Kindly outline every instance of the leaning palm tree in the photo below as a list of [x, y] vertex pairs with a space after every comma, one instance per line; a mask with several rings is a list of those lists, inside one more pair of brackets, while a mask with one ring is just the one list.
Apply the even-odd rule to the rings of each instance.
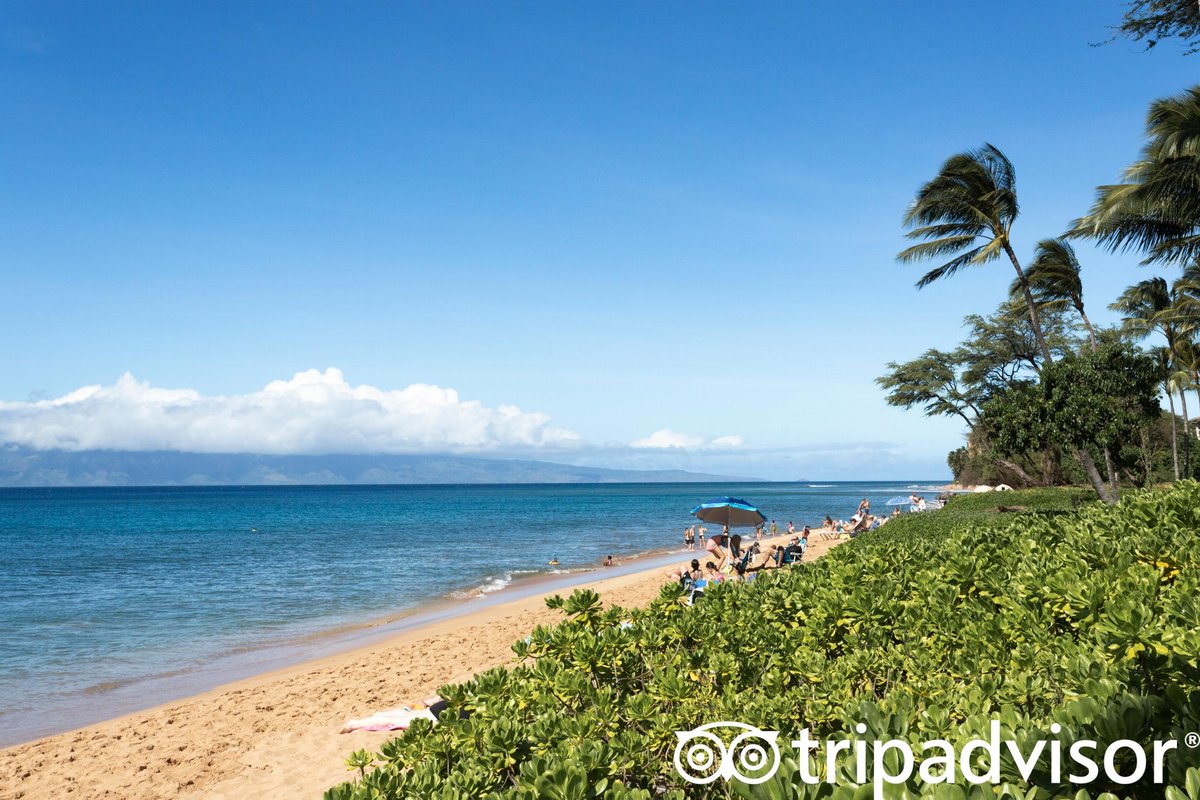
[[[1174, 430], [1173, 392], [1178, 389], [1186, 434], [1188, 423], [1188, 412], [1185, 395], [1182, 389], [1186, 384], [1180, 365], [1180, 349], [1189, 339], [1180, 280], [1170, 287], [1162, 277], [1154, 277], [1130, 286], [1110, 305], [1110, 309], [1122, 313], [1126, 331], [1141, 339], [1158, 332], [1166, 339], [1167, 392], [1172, 408], [1173, 440]], [[1185, 435], [1183, 451], [1183, 475], [1190, 475], [1190, 451], [1188, 439]]]
[[1177, 96], [1158, 100], [1151, 106], [1147, 123], [1148, 142], [1140, 159], [1128, 168], [1121, 183], [1099, 187], [1093, 208], [1088, 215], [1076, 221], [1070, 236], [1094, 238], [1112, 250], [1140, 250], [1146, 254], [1144, 263], [1189, 263], [1200, 257], [1200, 85]]
[[[1042, 240], [1038, 243], [1034, 259], [1026, 272], [1032, 295], [1039, 308], [1062, 309], [1070, 306], [1078, 313], [1087, 332], [1092, 351], [1098, 350], [1097, 336], [1084, 308], [1080, 263], [1072, 246], [1063, 238]], [[1014, 280], [1010, 287], [1010, 295], [1015, 302], [1023, 296], [1023, 287], [1019, 280]]]
[[[1097, 336], [1084, 308], [1081, 266], [1073, 247], [1063, 238], [1042, 240], [1038, 243], [1034, 259], [1026, 273], [1033, 299], [1040, 309], [1059, 311], [1071, 306], [1078, 314], [1087, 332], [1092, 352], [1098, 352], [1099, 346]], [[1110, 450], [1106, 447], [1102, 450], [1108, 479], [1110, 495], [1115, 501], [1119, 496], [1119, 479]], [[1024, 288], [1019, 280], [1014, 280], [1009, 290], [1013, 304], [1024, 306], [1023, 292]]]
[[1015, 169], [1006, 156], [992, 144], [986, 144], [981, 148], [954, 155], [944, 163], [937, 175], [922, 187], [904, 217], [904, 224], [911, 228], [905, 236], [919, 242], [897, 254], [898, 261], [913, 262], [949, 259], [926, 273], [917, 283], [918, 289], [954, 274], [965, 267], [985, 264], [1006, 255], [1015, 270], [1033, 330], [1045, 363], [1052, 362], [1028, 279], [1011, 245], [1010, 232], [1019, 211], [1015, 186]]

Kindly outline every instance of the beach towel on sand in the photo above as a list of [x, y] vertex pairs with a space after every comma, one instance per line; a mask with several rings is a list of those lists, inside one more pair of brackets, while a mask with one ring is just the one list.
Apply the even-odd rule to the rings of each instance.
[[414, 720], [420, 718], [427, 719], [436, 724], [437, 719], [432, 710], [426, 707], [413, 708], [405, 706], [398, 708], [378, 712], [366, 718], [347, 721], [341, 732], [345, 733], [357, 730], [374, 731], [382, 731], [403, 730], [408, 728]]

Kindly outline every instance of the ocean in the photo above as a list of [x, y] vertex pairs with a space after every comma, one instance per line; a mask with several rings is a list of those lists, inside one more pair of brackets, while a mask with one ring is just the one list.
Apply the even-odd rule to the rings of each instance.
[[566, 584], [599, 567], [605, 557], [651, 556], [627, 568], [643, 568], [668, 551], [680, 551], [690, 508], [715, 496], [732, 495], [755, 504], [784, 531], [788, 522], [819, 525], [826, 513], [846, 519], [865, 495], [878, 511], [893, 496], [935, 489], [932, 480], [854, 483], [801, 483], [84, 488], [0, 489], [0, 745], [9, 745], [177, 699], [239, 678], [334, 652], [398, 629], [552, 583]]

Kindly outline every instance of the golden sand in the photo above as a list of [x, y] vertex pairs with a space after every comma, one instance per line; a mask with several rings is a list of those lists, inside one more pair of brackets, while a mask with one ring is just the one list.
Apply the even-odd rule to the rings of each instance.
[[[511, 644], [527, 635], [536, 625], [556, 622], [562, 615], [544, 607], [547, 593], [502, 603], [402, 633], [379, 643], [238, 682], [187, 699], [0, 751], [0, 798], [207, 798], [319, 798], [326, 789], [351, 777], [342, 760], [359, 747], [374, 751], [395, 732], [339, 733], [345, 721], [413, 702], [436, 692], [439, 687], [513, 660]], [[665, 580], [662, 567], [578, 584], [599, 591], [606, 605], [641, 606], [656, 597]], [[821, 556], [838, 542], [812, 539], [806, 560]]]

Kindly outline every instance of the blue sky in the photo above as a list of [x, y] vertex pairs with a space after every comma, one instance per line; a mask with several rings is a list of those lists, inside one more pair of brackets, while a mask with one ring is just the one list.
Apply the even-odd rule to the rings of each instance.
[[[205, 432], [238, 413], [298, 439], [270, 437], [274, 449], [369, 449], [382, 430], [392, 450], [478, 452], [617, 466], [679, 466], [777, 478], [879, 478], [947, 476], [944, 454], [961, 441], [960, 425], [888, 408], [873, 381], [887, 363], [958, 342], [962, 315], [991, 311], [1012, 277], [1001, 263], [917, 292], [919, 269], [894, 263], [904, 243], [900, 217], [916, 189], [951, 153], [993, 141], [1015, 162], [1023, 211], [1013, 236], [1021, 257], [1089, 208], [1096, 184], [1112, 182], [1139, 151], [1146, 105], [1190, 86], [1195, 65], [1170, 42], [1151, 52], [1124, 40], [1095, 48], [1121, 16], [1120, 2], [856, 4], [568, 3], [84, 4], [16, 2], [0, 13], [0, 260], [7, 300], [0, 322], [5, 354], [0, 386], [0, 440], [44, 446], [227, 448], [230, 438], [269, 447], [237, 427], [203, 444]], [[1098, 254], [1083, 246], [1087, 299], [1099, 322], [1119, 289], [1147, 275], [1133, 257]], [[47, 403], [85, 386], [96, 407]], [[357, 400], [386, 409], [356, 432]], [[281, 407], [261, 399], [270, 382], [285, 388]], [[439, 396], [403, 391], [415, 383], [455, 390]], [[208, 409], [190, 417], [170, 404]]]

